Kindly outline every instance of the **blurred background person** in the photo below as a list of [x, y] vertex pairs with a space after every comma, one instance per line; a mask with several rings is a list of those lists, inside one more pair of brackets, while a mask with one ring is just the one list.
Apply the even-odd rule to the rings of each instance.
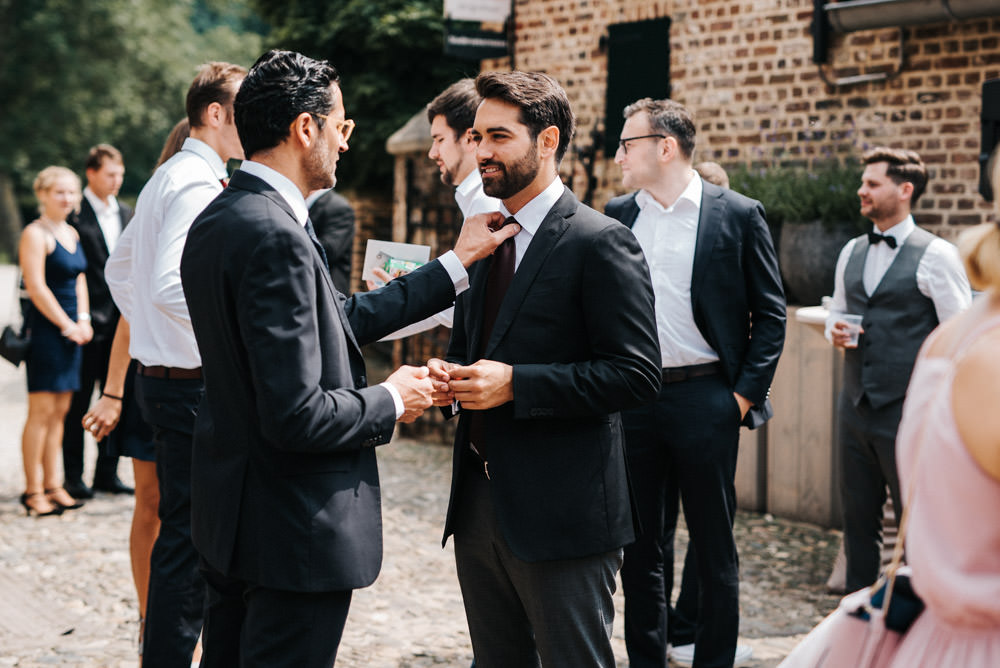
[[26, 318], [32, 337], [27, 359], [28, 413], [22, 436], [22, 451], [26, 482], [21, 502], [28, 514], [46, 515], [59, 514], [65, 509], [79, 508], [82, 504], [67, 493], [62, 484], [59, 464], [64, 422], [74, 392], [80, 388], [81, 346], [92, 338], [86, 281], [84, 274], [86, 263], [77, 232], [67, 223], [68, 216], [76, 210], [81, 201], [81, 184], [76, 174], [64, 167], [51, 166], [41, 170], [33, 184], [40, 206], [40, 217], [25, 227], [19, 243], [19, 259], [30, 304]]
[[78, 211], [67, 220], [77, 232], [87, 265], [85, 273], [94, 337], [83, 347], [79, 389], [75, 392], [65, 419], [62, 446], [65, 478], [64, 487], [71, 496], [80, 499], [92, 498], [94, 490], [117, 494], [131, 494], [133, 489], [121, 481], [117, 472], [118, 456], [109, 452], [105, 444], [99, 441], [92, 488], [83, 481], [85, 457], [84, 434], [81, 422], [90, 405], [95, 385], [103, 391], [111, 349], [119, 314], [111, 298], [104, 276], [104, 264], [133, 213], [132, 208], [116, 199], [125, 173], [122, 154], [110, 144], [98, 144], [90, 149], [85, 164], [86, 187]]
[[[927, 606], [906, 633], [893, 661], [892, 667], [949, 666], [980, 668], [1000, 666], [1000, 520], [995, 512], [1000, 505], [1000, 414], [996, 409], [996, 398], [1000, 393], [1000, 223], [993, 222], [969, 229], [960, 236], [958, 246], [972, 287], [983, 292], [967, 311], [949, 320], [929, 337], [917, 360], [906, 398], [896, 446], [901, 487], [909, 492], [909, 526], [906, 538], [906, 557], [912, 569], [912, 584]], [[994, 192], [1000, 192], [1000, 179], [994, 178]]]

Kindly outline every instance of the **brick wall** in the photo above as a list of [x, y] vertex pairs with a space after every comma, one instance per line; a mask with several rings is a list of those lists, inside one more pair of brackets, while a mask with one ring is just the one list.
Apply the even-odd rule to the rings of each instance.
[[[590, 146], [590, 130], [603, 122], [607, 67], [601, 37], [609, 24], [670, 16], [672, 96], [696, 113], [699, 135], [699, 160], [712, 159], [727, 165], [789, 161], [805, 164], [834, 155], [857, 155], [870, 145], [885, 144], [918, 150], [931, 169], [931, 183], [915, 214], [919, 224], [950, 239], [963, 226], [988, 219], [992, 208], [977, 194], [981, 82], [1000, 76], [1000, 18], [910, 28], [903, 46], [907, 63], [900, 74], [888, 81], [835, 89], [826, 85], [811, 60], [813, 44], [810, 32], [812, 0], [517, 0], [516, 5], [516, 50], [513, 61], [518, 69], [543, 70], [558, 79], [567, 90], [578, 117], [577, 148]], [[876, 72], [891, 72], [899, 65], [900, 30], [886, 29], [833, 36], [829, 64], [824, 69], [829, 79]], [[593, 172], [598, 179], [594, 202], [598, 208], [621, 191], [617, 166], [599, 153]], [[580, 160], [569, 153], [562, 169], [580, 194], [587, 180]], [[483, 69], [507, 69], [511, 59], [483, 61]]]

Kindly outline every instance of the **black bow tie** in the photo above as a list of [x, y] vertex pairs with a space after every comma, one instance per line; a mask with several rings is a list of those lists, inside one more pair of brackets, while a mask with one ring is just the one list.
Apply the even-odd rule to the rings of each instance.
[[897, 247], [897, 241], [894, 237], [877, 233], [873, 231], [868, 233], [868, 240], [871, 245], [875, 245], [881, 242], [885, 242], [889, 248], [894, 249]]

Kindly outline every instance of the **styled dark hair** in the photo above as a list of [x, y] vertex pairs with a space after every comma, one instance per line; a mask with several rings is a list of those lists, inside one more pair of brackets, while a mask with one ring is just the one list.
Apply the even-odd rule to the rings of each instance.
[[862, 156], [862, 164], [867, 165], [882, 162], [887, 162], [887, 174], [897, 186], [905, 181], [913, 184], [913, 192], [910, 203], [912, 208], [925, 190], [928, 179], [927, 169], [921, 158], [915, 151], [881, 146], [866, 151]]
[[111, 145], [102, 143], [95, 146], [90, 149], [86, 160], [85, 167], [86, 170], [100, 170], [106, 159], [118, 164], [124, 164], [122, 155], [118, 149]]
[[453, 131], [456, 139], [473, 126], [477, 109], [482, 100], [476, 90], [475, 80], [469, 78], [464, 78], [451, 85], [431, 101], [427, 107], [427, 117], [429, 122], [433, 123], [435, 116], [443, 115], [447, 124]]
[[624, 117], [627, 119], [639, 112], [646, 112], [653, 132], [674, 137], [677, 141], [681, 152], [686, 159], [691, 160], [695, 147], [696, 129], [692, 115], [688, 109], [679, 103], [669, 99], [654, 100], [648, 97], [639, 100], [627, 106], [624, 111]]
[[197, 75], [188, 90], [186, 100], [186, 112], [191, 129], [203, 126], [202, 117], [205, 110], [213, 103], [218, 103], [226, 109], [228, 114], [233, 102], [238, 84], [247, 74], [246, 69], [241, 66], [223, 62], [209, 62], [200, 67]]
[[555, 155], [557, 163], [561, 161], [573, 137], [575, 129], [575, 117], [564, 89], [551, 76], [538, 72], [511, 71], [507, 72], [488, 72], [480, 74], [475, 81], [477, 91], [483, 100], [497, 99], [520, 108], [520, 122], [527, 126], [533, 140], [546, 128], [554, 126], [559, 130], [559, 143]]
[[261, 56], [251, 68], [237, 94], [235, 101], [235, 123], [245, 155], [249, 159], [257, 152], [275, 147], [288, 136], [291, 123], [302, 113], [312, 114], [320, 128], [324, 127], [326, 120], [317, 115], [329, 115], [334, 103], [330, 85], [340, 82], [335, 68], [326, 61], [318, 61], [292, 51], [272, 50]]

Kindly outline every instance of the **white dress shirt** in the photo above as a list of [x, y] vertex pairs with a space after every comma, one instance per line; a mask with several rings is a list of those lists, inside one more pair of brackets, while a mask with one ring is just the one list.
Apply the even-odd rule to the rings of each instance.
[[113, 251], [122, 232], [122, 227], [120, 215], [120, 207], [117, 200], [114, 196], [109, 196], [107, 201], [101, 201], [88, 185], [84, 189], [83, 194], [89, 202], [95, 213], [109, 253]]
[[[249, 160], [244, 160], [239, 170], [261, 179], [277, 191], [289, 205], [293, 212], [297, 221], [304, 227], [308, 219], [308, 208], [300, 190], [294, 183], [281, 173], [265, 165]], [[468, 275], [463, 265], [453, 251], [449, 251], [438, 258], [452, 279], [457, 294], [459, 290], [459, 284], [464, 284], [464, 289], [468, 287]], [[405, 408], [402, 398], [398, 390], [388, 382], [384, 382], [379, 385], [386, 389], [392, 397], [395, 406], [397, 419], [403, 415]]]
[[[919, 262], [916, 273], [918, 291], [933, 302], [940, 323], [967, 308], [971, 303], [971, 289], [957, 248], [945, 239], [936, 238], [931, 241]], [[870, 245], [866, 255], [862, 278], [865, 293], [869, 296], [874, 293], [905, 241], [916, 227], [912, 216], [907, 216], [904, 220], [888, 229], [884, 234], [895, 238], [898, 244], [894, 249], [883, 243]], [[836, 266], [834, 290], [825, 327], [826, 340], [832, 340], [831, 330], [839, 313], [847, 312], [847, 304], [844, 274], [857, 240], [852, 238], [842, 249]]]
[[718, 355], [700, 333], [694, 319], [691, 297], [691, 283], [703, 188], [702, 179], [695, 174], [685, 189], [671, 206], [665, 208], [645, 190], [640, 190], [635, 200], [640, 210], [632, 229], [642, 249], [649, 267], [655, 299], [656, 320], [663, 368], [670, 368], [718, 361]]
[[164, 366], [190, 369], [201, 367], [201, 361], [180, 279], [180, 261], [189, 228], [197, 216], [223, 189], [221, 182], [227, 175], [224, 162], [212, 148], [199, 140], [188, 137], [181, 150], [157, 169], [140, 193], [133, 218], [122, 234], [106, 265], [106, 279], [114, 301], [131, 327], [130, 356], [147, 366]]
[[[484, 193], [479, 169], [473, 169], [456, 189], [455, 196], [456, 201], [465, 219], [480, 213], [490, 213], [498, 211], [501, 205], [500, 200], [489, 196]], [[454, 305], [436, 314], [394, 332], [380, 340], [384, 341], [395, 340], [430, 330], [440, 325], [450, 328], [453, 326], [454, 312]], [[461, 291], [456, 289], [456, 296]]]
[[566, 189], [560, 179], [556, 176], [546, 188], [534, 198], [527, 203], [515, 214], [511, 214], [501, 202], [499, 209], [500, 213], [506, 218], [514, 216], [521, 229], [514, 238], [515, 244], [515, 273], [530, 243], [545, 217], [563, 194]]

